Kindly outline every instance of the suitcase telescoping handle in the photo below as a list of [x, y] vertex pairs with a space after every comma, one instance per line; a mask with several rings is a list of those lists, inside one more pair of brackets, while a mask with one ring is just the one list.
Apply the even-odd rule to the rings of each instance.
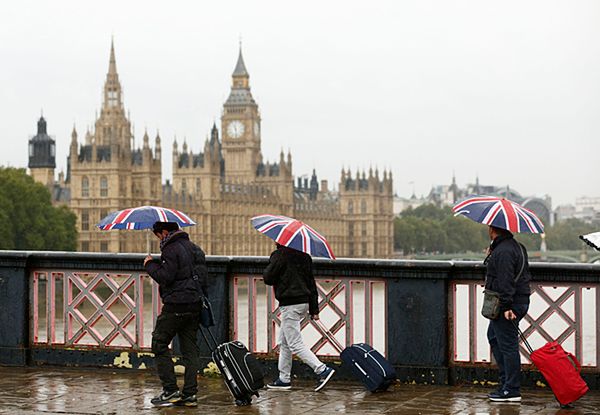
[[322, 334], [330, 341], [336, 350], [340, 353], [344, 350], [344, 348], [328, 329], [322, 324], [320, 320], [310, 320], [314, 323], [313, 324], [318, 330]]
[[207, 333], [208, 332], [210, 339], [211, 337], [212, 344], [209, 340], [204, 332], [205, 331], [203, 327], [199, 325], [199, 330], [206, 343], [211, 351], [212, 353], [218, 346], [218, 344], [215, 338], [210, 329], [211, 328], [206, 328]]
[[518, 323], [513, 320], [511, 320], [512, 323], [517, 330], [521, 339], [523, 343], [527, 349], [530, 355], [533, 353], [533, 349], [527, 339], [524, 335], [520, 328], [519, 329]]

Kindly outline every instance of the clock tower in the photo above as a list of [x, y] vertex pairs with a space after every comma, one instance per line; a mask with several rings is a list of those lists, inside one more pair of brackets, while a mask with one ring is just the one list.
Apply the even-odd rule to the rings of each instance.
[[225, 181], [251, 182], [256, 178], [258, 164], [262, 162], [260, 131], [260, 115], [258, 107], [250, 91], [249, 76], [244, 62], [240, 45], [239, 56], [232, 77], [232, 83], [230, 95], [224, 105], [221, 120], [222, 146], [225, 168]]

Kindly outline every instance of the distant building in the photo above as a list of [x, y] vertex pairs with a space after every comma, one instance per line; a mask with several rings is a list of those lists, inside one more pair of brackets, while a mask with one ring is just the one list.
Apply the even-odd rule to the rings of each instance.
[[600, 225], [600, 197], [590, 197], [585, 196], [576, 198], [575, 205], [568, 204], [558, 206], [555, 211], [557, 221], [560, 221], [573, 218], [581, 220], [587, 223]]
[[414, 195], [409, 199], [405, 199], [397, 197], [394, 200], [394, 214], [397, 215], [402, 211], [396, 209], [411, 207], [417, 207], [423, 204], [433, 204], [440, 207], [445, 206], [452, 206], [458, 201], [471, 195], [483, 195], [504, 197], [520, 204], [530, 209], [535, 212], [545, 225], [552, 225], [554, 221], [554, 216], [552, 210], [551, 198], [547, 195], [542, 197], [532, 196], [523, 196], [518, 192], [508, 186], [483, 185], [479, 183], [478, 176], [473, 184], [467, 184], [463, 189], [456, 184], [456, 179], [453, 175], [451, 184], [447, 185], [439, 185], [433, 186], [428, 196], [417, 199]]
[[[144, 132], [142, 148], [135, 148], [131, 125], [124, 106], [122, 89], [117, 71], [114, 48], [111, 44], [108, 72], [104, 86], [102, 108], [92, 131], [86, 131], [83, 143], [79, 143], [77, 130], [73, 129], [68, 160], [67, 177], [54, 182], [54, 140], [47, 136], [45, 120], [38, 122], [38, 134], [30, 142], [29, 172], [38, 181], [53, 189], [54, 201], [66, 203], [77, 215], [79, 236], [79, 250], [107, 252], [148, 252], [145, 234], [133, 231], [99, 231], [94, 225], [110, 212], [134, 206], [159, 205], [180, 209], [193, 217], [199, 225], [185, 229], [210, 254], [233, 255], [267, 255], [273, 248], [273, 242], [253, 229], [250, 224], [251, 216], [267, 213], [291, 216], [305, 221], [326, 236], [335, 254], [341, 257], [391, 257], [393, 248], [393, 182], [391, 172], [374, 170], [352, 173], [342, 168], [338, 192], [330, 191], [326, 180], [319, 182], [315, 170], [310, 177], [298, 178], [295, 185], [292, 170], [292, 155], [281, 152], [279, 159], [271, 162], [263, 160], [261, 149], [261, 114], [250, 90], [249, 75], [240, 50], [233, 74], [230, 93], [222, 109], [220, 132], [214, 124], [201, 152], [193, 153], [184, 139], [182, 147], [174, 140], [172, 162], [173, 180], [162, 183], [162, 138], [156, 133], [152, 150], [148, 133]], [[155, 237], [150, 240], [154, 253], [159, 248]]]

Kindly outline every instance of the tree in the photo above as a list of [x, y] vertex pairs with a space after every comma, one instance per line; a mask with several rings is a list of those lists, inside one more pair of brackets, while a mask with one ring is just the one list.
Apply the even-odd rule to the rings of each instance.
[[75, 250], [77, 241], [76, 216], [66, 206], [56, 207], [52, 206], [50, 193], [46, 187], [36, 182], [22, 169], [0, 167], [0, 226], [3, 231], [3, 238], [0, 238], [0, 248], [5, 249], [30, 250]]
[[582, 242], [578, 236], [599, 230], [597, 228], [578, 219], [572, 218], [558, 222], [546, 230], [546, 240], [548, 249], [553, 250], [578, 250], [583, 247]]

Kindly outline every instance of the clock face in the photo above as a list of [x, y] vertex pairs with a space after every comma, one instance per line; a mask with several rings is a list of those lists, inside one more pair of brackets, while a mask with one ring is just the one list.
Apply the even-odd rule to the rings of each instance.
[[237, 138], [241, 137], [244, 133], [245, 129], [243, 123], [239, 121], [233, 121], [228, 124], [227, 131], [229, 137], [233, 138]]
[[259, 136], [260, 132], [260, 127], [258, 122], [255, 122], [254, 125], [254, 134], [255, 136]]

